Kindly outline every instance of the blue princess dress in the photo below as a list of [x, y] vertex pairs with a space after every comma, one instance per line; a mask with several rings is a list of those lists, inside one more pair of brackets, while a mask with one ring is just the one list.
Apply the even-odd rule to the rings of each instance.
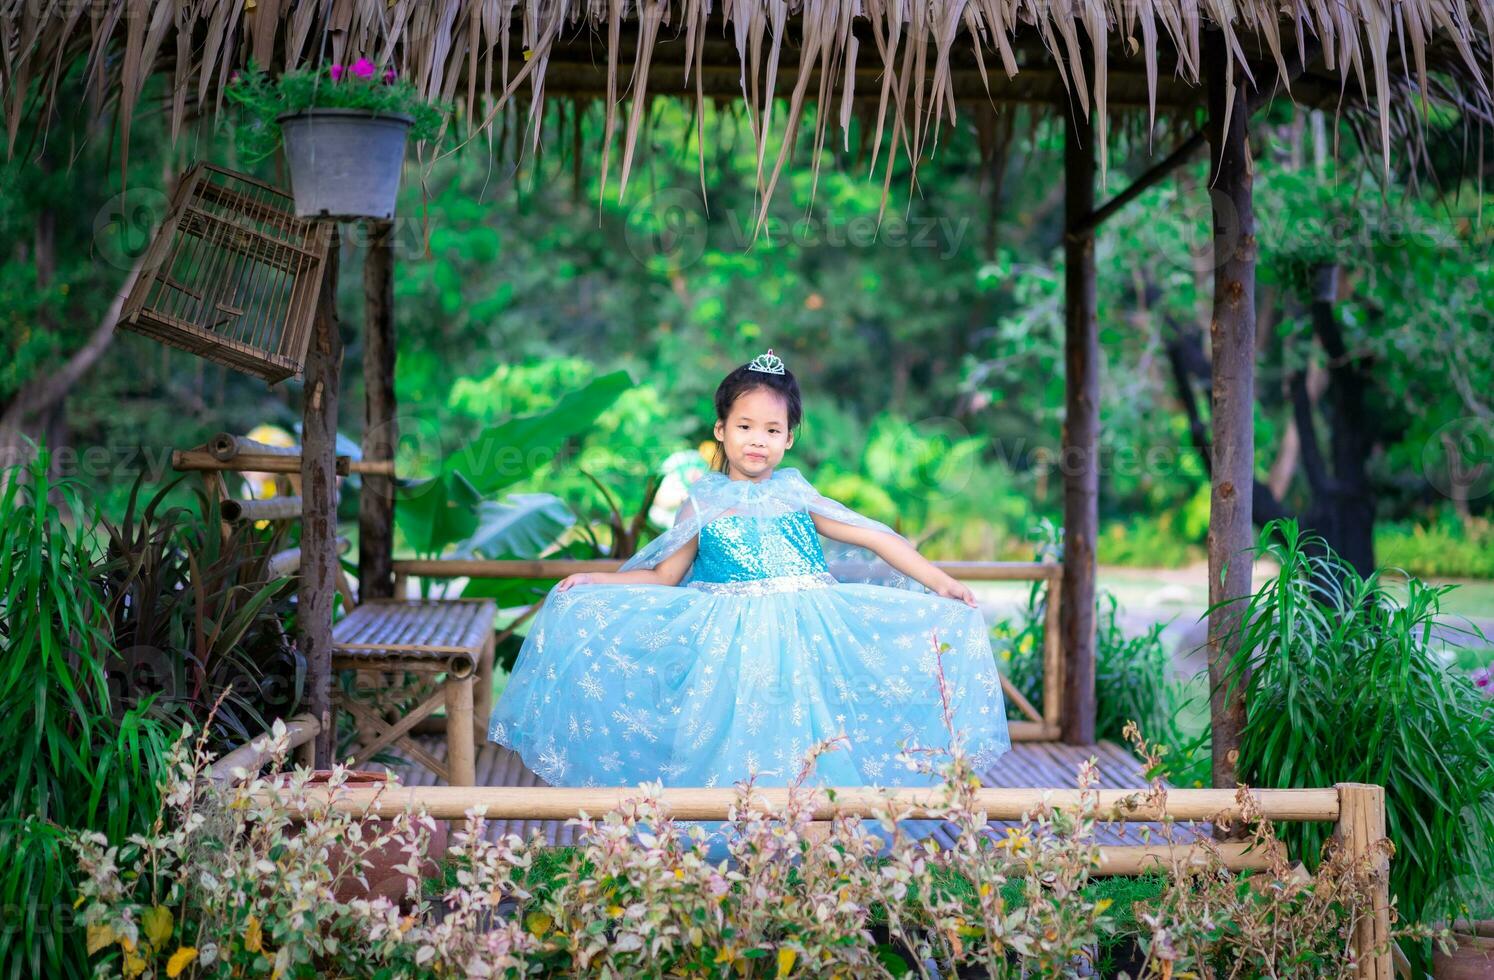
[[[814, 516], [896, 537], [898, 532], [816, 492], [795, 468], [778, 468], [764, 481], [734, 480], [714, 471], [695, 481], [674, 525], [621, 566], [623, 571], [651, 567], [694, 538], [697, 557], [680, 585], [592, 584], [551, 592], [532, 624], [490, 721], [489, 738], [517, 752], [529, 768], [550, 785], [628, 787], [656, 779], [666, 787], [728, 787], [756, 772], [758, 786], [787, 786], [799, 772], [807, 749], [826, 738], [847, 737], [817, 758], [805, 786], [930, 786], [939, 777], [918, 772], [898, 754], [906, 747], [947, 748], [950, 744], [936, 673], [936, 642], [950, 645], [941, 660], [956, 731], [976, 767], [984, 768], [1010, 748], [1004, 700], [986, 625], [979, 610], [931, 592], [866, 549], [820, 534]], [[721, 821], [703, 821], [713, 863], [727, 857]], [[900, 825], [908, 835], [924, 837], [939, 821], [906, 819]], [[867, 830], [889, 839], [876, 820], [867, 820]], [[938, 767], [945, 755], [922, 755]]]

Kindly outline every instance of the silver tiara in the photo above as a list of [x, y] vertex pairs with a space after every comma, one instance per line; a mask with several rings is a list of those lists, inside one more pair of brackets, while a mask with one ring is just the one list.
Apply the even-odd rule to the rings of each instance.
[[785, 369], [782, 360], [774, 354], [770, 347], [766, 353], [756, 357], [749, 363], [748, 368], [750, 370], [776, 374], [785, 374]]

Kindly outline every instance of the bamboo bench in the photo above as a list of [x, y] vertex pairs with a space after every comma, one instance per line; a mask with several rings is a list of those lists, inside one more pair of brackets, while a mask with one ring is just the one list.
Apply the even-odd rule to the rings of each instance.
[[[392, 745], [454, 787], [475, 785], [475, 733], [479, 718], [484, 725], [491, 710], [496, 604], [488, 599], [395, 600], [371, 600], [356, 607], [333, 626], [332, 669], [445, 675], [435, 691], [393, 723], [374, 708], [347, 697], [335, 697], [336, 705], [354, 717], [363, 743], [353, 754], [363, 760]], [[444, 764], [412, 738], [416, 726], [444, 704], [446, 711], [447, 760]]]

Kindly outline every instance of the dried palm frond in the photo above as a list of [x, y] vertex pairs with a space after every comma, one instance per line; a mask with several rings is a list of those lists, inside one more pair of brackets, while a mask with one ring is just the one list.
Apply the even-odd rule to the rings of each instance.
[[[1099, 112], [1096, 129], [1100, 179], [1104, 184], [1111, 106], [1145, 106], [1149, 126], [1166, 109], [1198, 104], [1203, 72], [1222, 68], [1261, 90], [1290, 77], [1289, 54], [1302, 61], [1310, 44], [1321, 52], [1286, 88], [1295, 101], [1357, 116], [1361, 134], [1389, 171], [1393, 144], [1417, 149], [1423, 121], [1412, 98], [1444, 100], [1478, 123], [1494, 115], [1493, 0], [1160, 0], [723, 0], [714, 34], [709, 0], [334, 0], [0, 0], [0, 92], [12, 151], [24, 115], [49, 112], [61, 78], [80, 63], [94, 90], [117, 95], [119, 129], [125, 141], [146, 79], [156, 73], [170, 78], [172, 134], [189, 111], [216, 112], [228, 74], [250, 60], [287, 67], [364, 55], [393, 64], [431, 98], [457, 101], [468, 141], [484, 132], [527, 89], [531, 149], [538, 149], [546, 92], [574, 98], [605, 97], [602, 194], [620, 102], [629, 99], [618, 196], [624, 195], [650, 98], [658, 93], [696, 98], [698, 123], [705, 99], [730, 96], [745, 103], [757, 152], [760, 205], [764, 213], [795, 141], [785, 137], [769, 167], [774, 99], [788, 95], [788, 113], [777, 130], [794, 133], [808, 104], [836, 107], [847, 138], [852, 114], [872, 120], [874, 172], [885, 130], [892, 139], [883, 175], [884, 209], [899, 148], [911, 165], [910, 193], [919, 161], [961, 104], [1046, 103], [1056, 111]], [[1221, 30], [1226, 65], [1204, 65], [1202, 34]], [[816, 112], [815, 146], [821, 148], [831, 113]]]

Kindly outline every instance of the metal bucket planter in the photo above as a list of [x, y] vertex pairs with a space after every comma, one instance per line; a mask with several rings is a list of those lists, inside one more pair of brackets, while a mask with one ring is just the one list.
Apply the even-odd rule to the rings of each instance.
[[414, 119], [406, 114], [378, 114], [358, 109], [314, 108], [279, 116], [298, 218], [345, 220], [365, 218], [388, 220], [393, 217], [408, 129]]

